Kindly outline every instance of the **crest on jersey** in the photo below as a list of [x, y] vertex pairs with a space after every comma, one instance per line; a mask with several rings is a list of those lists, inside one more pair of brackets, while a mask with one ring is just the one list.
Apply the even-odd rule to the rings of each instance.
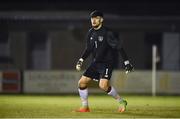
[[102, 42], [103, 40], [103, 36], [98, 36], [98, 41]]

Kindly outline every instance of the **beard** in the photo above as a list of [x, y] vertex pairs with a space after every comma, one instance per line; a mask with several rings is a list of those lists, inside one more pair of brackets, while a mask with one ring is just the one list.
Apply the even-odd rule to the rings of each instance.
[[92, 25], [93, 28], [97, 28], [101, 25], [99, 24], [95, 25]]
[[98, 25], [94, 26], [91, 27], [95, 28], [98, 28]]

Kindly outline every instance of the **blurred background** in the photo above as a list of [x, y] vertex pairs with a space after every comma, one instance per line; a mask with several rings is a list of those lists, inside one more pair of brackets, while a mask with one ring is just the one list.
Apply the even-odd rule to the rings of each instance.
[[[89, 13], [96, 9], [104, 12], [104, 24], [112, 29], [119, 34], [120, 39], [123, 40], [124, 47], [132, 63], [135, 67], [135, 72], [128, 75], [124, 74], [123, 66], [121, 59], [117, 61], [117, 66], [112, 78], [112, 83], [121, 93], [131, 93], [136, 94], [140, 93], [145, 94], [168, 94], [175, 95], [180, 94], [180, 10], [180, 1], [153, 1], [149, 0], [135, 1], [131, 0], [121, 1], [109, 0], [105, 1], [85, 0], [86, 1], [78, 0], [66, 0], [22, 1], [13, 1], [7, 0], [0, 2], [0, 86], [0, 93], [49, 93], [77, 93], [77, 83], [82, 73], [82, 72], [75, 72], [75, 65], [85, 47], [85, 36], [90, 26]], [[152, 60], [152, 48], [153, 44], [157, 47], [154, 74], [152, 72], [153, 65]], [[101, 92], [95, 82], [92, 82], [90, 91], [93, 93]], [[88, 59], [83, 67], [84, 69], [88, 64], [89, 60]]]

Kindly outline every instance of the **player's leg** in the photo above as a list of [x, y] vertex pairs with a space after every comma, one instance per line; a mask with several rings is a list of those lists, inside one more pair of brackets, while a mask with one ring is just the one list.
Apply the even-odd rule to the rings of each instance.
[[115, 99], [119, 101], [120, 99], [121, 101], [121, 98], [113, 86], [110, 86], [109, 80], [104, 78], [103, 78], [101, 79], [100, 79], [99, 83], [99, 87], [106, 92], [107, 92], [107, 94], [111, 96]]
[[124, 112], [126, 109], [127, 101], [125, 100], [121, 97], [119, 95], [113, 86], [110, 86], [109, 81], [108, 79], [100, 79], [99, 83], [99, 87], [103, 90], [109, 95], [111, 96], [118, 101], [119, 105], [118, 111], [120, 112]]
[[119, 110], [117, 111], [121, 112], [124, 112], [126, 109], [127, 101], [125, 100], [121, 97], [119, 95], [113, 86], [110, 85], [110, 79], [112, 75], [113, 68], [111, 66], [107, 66], [104, 70], [101, 76], [100, 82], [99, 83], [99, 87], [105, 91], [106, 93], [107, 91], [107, 94], [111, 96], [119, 102]]
[[78, 83], [79, 90], [78, 88], [79, 93], [82, 103], [82, 108], [79, 109], [78, 112], [89, 112], [90, 110], [89, 111], [88, 100], [88, 88], [87, 88], [89, 81], [90, 81], [95, 78], [96, 80], [99, 76], [99, 73], [97, 72], [95, 67], [96, 67], [95, 65], [91, 64], [84, 73], [82, 77], [80, 79]]
[[104, 78], [100, 79], [99, 83], [99, 87], [107, 93], [107, 94], [111, 96], [118, 101], [119, 105], [119, 107], [118, 111], [120, 112], [124, 112], [126, 109], [127, 101], [125, 100], [121, 97], [119, 95], [113, 86], [110, 86], [109, 81], [108, 79], [102, 79]]
[[79, 81], [78, 84], [78, 90], [80, 98], [81, 98], [82, 106], [81, 108], [76, 111], [81, 112], [89, 112], [90, 110], [89, 111], [88, 100], [88, 90], [87, 86], [90, 80], [93, 80], [91, 78], [84, 76], [82, 76]]

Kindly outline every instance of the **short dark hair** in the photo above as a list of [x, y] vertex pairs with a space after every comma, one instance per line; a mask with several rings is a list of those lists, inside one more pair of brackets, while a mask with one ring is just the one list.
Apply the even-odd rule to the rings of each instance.
[[92, 13], [91, 11], [90, 18], [99, 16], [102, 17], [103, 17], [103, 13], [97, 10], [94, 10]]

